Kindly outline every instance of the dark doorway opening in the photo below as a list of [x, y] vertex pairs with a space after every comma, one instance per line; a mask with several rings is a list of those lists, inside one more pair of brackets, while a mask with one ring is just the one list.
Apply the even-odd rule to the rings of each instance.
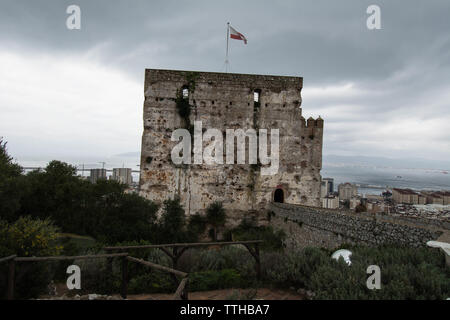
[[284, 203], [284, 193], [282, 189], [276, 189], [274, 195], [274, 202], [280, 203]]

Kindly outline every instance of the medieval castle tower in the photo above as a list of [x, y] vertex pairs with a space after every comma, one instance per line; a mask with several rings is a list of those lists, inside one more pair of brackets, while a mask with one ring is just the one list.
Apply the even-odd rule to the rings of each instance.
[[[296, 77], [165, 70], [147, 69], [145, 73], [144, 131], [142, 139], [140, 185], [141, 195], [158, 203], [178, 195], [187, 214], [202, 213], [212, 201], [222, 201], [228, 215], [238, 220], [248, 214], [262, 212], [268, 203], [273, 201], [316, 206], [320, 206], [320, 192], [322, 157], [323, 119], [306, 119], [302, 116], [301, 101], [302, 77]], [[171, 159], [171, 150], [179, 142], [171, 141], [172, 132], [179, 128], [185, 128], [192, 132], [194, 121], [202, 121], [203, 132], [209, 128], [219, 129], [225, 134], [226, 129], [254, 129], [265, 128], [269, 133], [271, 129], [279, 129], [279, 169], [275, 175], [260, 175], [261, 165], [241, 164], [205, 164], [175, 165]]]

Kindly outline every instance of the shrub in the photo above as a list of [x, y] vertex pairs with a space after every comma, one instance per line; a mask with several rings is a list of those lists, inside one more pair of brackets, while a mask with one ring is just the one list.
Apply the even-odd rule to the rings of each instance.
[[15, 220], [17, 213], [21, 206], [21, 200], [24, 187], [21, 175], [22, 169], [18, 164], [13, 162], [13, 158], [7, 153], [7, 143], [3, 141], [3, 137], [0, 137], [0, 218], [11, 222]]
[[211, 225], [212, 227], [210, 234], [211, 237], [213, 241], [217, 241], [217, 232], [218, 232], [220, 228], [224, 227], [224, 226], [226, 222], [226, 215], [225, 211], [221, 202], [212, 202], [208, 207], [206, 211], [206, 219], [207, 223]]
[[257, 290], [252, 288], [252, 289], [246, 291], [234, 290], [233, 290], [231, 294], [230, 294], [224, 299], [227, 300], [253, 300], [256, 298], [257, 294]]
[[147, 273], [139, 275], [131, 279], [129, 283], [128, 289], [131, 294], [152, 293], [174, 293], [176, 290], [178, 284], [174, 280], [168, 273], [156, 271], [151, 271], [147, 269]]
[[229, 288], [236, 288], [240, 287], [242, 280], [240, 274], [236, 270], [232, 269], [226, 269], [218, 271], [205, 271], [201, 272], [193, 273], [189, 275], [189, 290], [194, 291], [203, 291], [220, 289]]
[[189, 236], [189, 240], [193, 242], [196, 242], [205, 231], [207, 222], [205, 217], [197, 213], [196, 213], [189, 218], [189, 222], [187, 228]]
[[[105, 258], [76, 260], [72, 263], [79, 266], [81, 270], [81, 287], [80, 294], [96, 293], [99, 294], [111, 294], [120, 292], [121, 284], [121, 259], [113, 259], [111, 271], [108, 266], [108, 260]], [[75, 293], [75, 290], [71, 291]]]
[[362, 212], [366, 212], [367, 210], [366, 206], [363, 204], [362, 203], [358, 204], [355, 208], [355, 212], [358, 213]]
[[11, 224], [0, 220], [0, 239], [2, 240], [0, 243], [0, 256], [5, 256], [13, 254], [17, 254], [19, 256], [45, 256], [56, 255], [60, 253], [62, 249], [62, 247], [56, 243], [59, 229], [55, 226], [51, 220], [47, 219], [33, 219], [28, 216], [26, 217], [21, 217], [15, 222]]
[[[445, 264], [444, 258], [438, 250], [427, 248], [413, 248], [386, 246], [376, 247], [354, 246], [349, 248], [352, 252], [351, 261], [351, 266], [347, 266], [342, 259], [338, 262], [330, 258], [331, 252], [325, 250], [310, 248], [295, 252], [279, 253], [264, 253], [261, 260], [264, 280], [280, 287], [288, 287], [292, 286], [303, 287], [313, 291], [316, 299], [443, 299], [448, 297], [450, 293], [450, 273]], [[381, 290], [369, 290], [366, 286], [367, 275], [366, 270], [369, 265], [378, 265], [381, 270]]]
[[76, 168], [66, 163], [58, 161], [51, 161], [43, 171], [33, 171], [20, 177], [24, 185], [20, 202], [20, 208], [16, 213], [16, 217], [29, 215], [39, 219], [51, 218], [65, 232], [74, 233], [82, 235], [89, 235], [99, 240], [110, 244], [121, 241], [144, 239], [151, 240], [155, 234], [154, 229], [158, 207], [152, 202], [134, 193], [125, 193], [126, 186], [115, 181], [100, 180], [93, 184], [76, 176]]
[[166, 243], [183, 242], [187, 240], [185, 211], [181, 205], [179, 198], [175, 198], [164, 201], [163, 208], [163, 212], [160, 219], [159, 226], [159, 233], [157, 241], [160, 243]]
[[239, 226], [231, 231], [233, 236], [233, 240], [237, 241], [254, 240], [263, 240], [264, 243], [260, 244], [262, 250], [279, 250], [284, 248], [283, 241], [286, 236], [285, 232], [282, 230], [275, 231], [271, 226], [256, 226], [252, 223], [244, 219]]
[[[19, 256], [41, 256], [58, 255], [62, 249], [56, 242], [58, 228], [48, 219], [33, 219], [29, 217], [21, 217], [14, 223], [10, 224], [4, 221], [0, 221], [0, 257], [16, 254]], [[15, 298], [24, 299], [35, 297], [41, 293], [45, 293], [48, 284], [54, 273], [57, 265], [47, 262], [29, 262], [25, 263], [17, 264], [16, 268], [15, 289]], [[7, 279], [6, 278], [7, 273], [5, 272], [0, 275], [0, 288], [6, 288]], [[3, 289], [1, 293], [3, 295], [5, 291]]]

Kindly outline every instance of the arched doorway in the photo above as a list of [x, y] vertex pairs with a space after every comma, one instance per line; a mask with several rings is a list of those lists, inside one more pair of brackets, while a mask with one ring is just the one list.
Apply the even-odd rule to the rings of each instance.
[[282, 189], [279, 188], [275, 190], [274, 195], [274, 202], [280, 203], [284, 203], [284, 193]]

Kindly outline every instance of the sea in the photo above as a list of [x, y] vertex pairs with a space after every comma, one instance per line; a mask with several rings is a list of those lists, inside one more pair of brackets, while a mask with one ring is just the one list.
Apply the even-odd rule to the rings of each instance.
[[446, 190], [450, 190], [450, 173], [445, 170], [437, 169], [409, 168], [386, 167], [376, 166], [368, 166], [348, 164], [328, 164], [324, 163], [321, 172], [323, 178], [334, 178], [335, 191], [337, 191], [337, 184], [348, 182], [364, 185], [358, 188], [358, 193], [361, 195], [367, 194], [378, 195], [387, 189], [398, 188], [408, 188], [414, 190], [433, 190], [437, 191]]

